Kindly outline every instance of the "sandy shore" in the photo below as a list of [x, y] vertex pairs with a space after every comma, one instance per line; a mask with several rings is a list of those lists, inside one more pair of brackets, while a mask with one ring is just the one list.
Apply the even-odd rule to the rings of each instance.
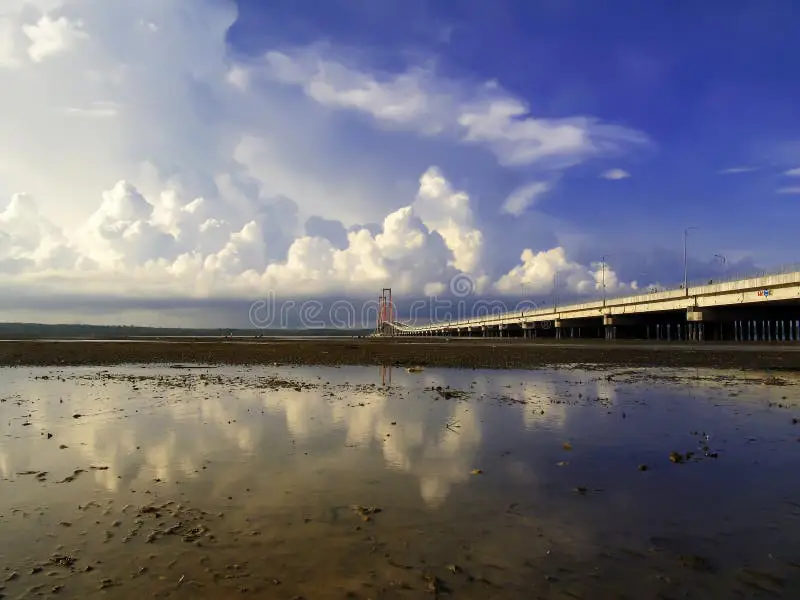
[[254, 340], [175, 340], [102, 341], [0, 341], [0, 366], [41, 365], [113, 365], [131, 363], [175, 364], [180, 363], [332, 365], [380, 365], [479, 368], [523, 369], [562, 365], [587, 365], [720, 368], [800, 371], [800, 344], [771, 344], [655, 343], [595, 340], [554, 342], [549, 341], [458, 339], [298, 339], [281, 338]]

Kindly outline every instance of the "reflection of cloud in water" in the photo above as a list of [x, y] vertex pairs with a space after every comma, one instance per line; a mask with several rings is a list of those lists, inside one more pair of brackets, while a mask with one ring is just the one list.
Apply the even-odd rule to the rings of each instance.
[[12, 468], [10, 464], [9, 455], [4, 451], [0, 450], [0, 474], [5, 478], [9, 477], [12, 473]]
[[[319, 394], [307, 395], [282, 401], [265, 400], [273, 410], [279, 406], [284, 409], [289, 430], [294, 437], [305, 440], [317, 433], [329, 432], [330, 423], [340, 424], [344, 428], [346, 445], [380, 444], [385, 462], [391, 467], [411, 474], [419, 478], [422, 498], [430, 505], [435, 506], [444, 501], [452, 485], [465, 480], [473, 467], [472, 461], [481, 441], [480, 424], [473, 406], [462, 403], [442, 403], [439, 407], [444, 414], [429, 418], [431, 406], [427, 400], [411, 401], [401, 395], [401, 391], [396, 388], [392, 391], [382, 390], [337, 393], [337, 402], [332, 403]], [[454, 433], [446, 428], [446, 423], [459, 423]]]
[[523, 413], [523, 421], [526, 429], [533, 429], [544, 425], [550, 428], [563, 427], [566, 417], [566, 406], [557, 404], [550, 404], [551, 399], [558, 398], [558, 392], [554, 383], [547, 381], [526, 382], [523, 388], [511, 397], [527, 402], [520, 407]]
[[[32, 411], [32, 426], [0, 451], [0, 467], [5, 478], [21, 471], [47, 469], [55, 476], [62, 471], [67, 474], [77, 467], [108, 466], [110, 470], [97, 470], [83, 477], [93, 476], [98, 484], [113, 492], [142, 474], [164, 480], [174, 480], [194, 473], [204, 452], [219, 446], [216, 437], [249, 437], [252, 425], [231, 430], [218, 426], [235, 416], [218, 400], [205, 401], [193, 390], [185, 389], [167, 394], [157, 386], [139, 382], [140, 390], [132, 390], [131, 383], [115, 381], [50, 381], [46, 383], [33, 380], [23, 371], [2, 373], [6, 384], [28, 400], [24, 409]], [[45, 441], [40, 434], [46, 431], [55, 433], [53, 441]], [[81, 419], [73, 419], [72, 414], [82, 414]], [[75, 452], [80, 454], [80, 462], [76, 464]], [[203, 426], [204, 421], [217, 426]], [[62, 445], [68, 446], [63, 450], [57, 449]]]
[[[290, 369], [279, 373], [316, 384], [319, 373], [332, 380], [330, 385], [298, 392], [290, 388], [262, 389], [241, 382], [181, 387], [161, 386], [151, 379], [136, 384], [123, 380], [33, 380], [28, 370], [0, 370], [4, 398], [19, 393], [24, 402], [18, 406], [12, 399], [2, 404], [4, 421], [8, 423], [0, 452], [0, 474], [9, 479], [26, 470], [50, 470], [52, 480], [91, 465], [110, 466], [109, 470], [84, 474], [110, 491], [130, 487], [134, 481], [157, 479], [172, 481], [196, 477], [206, 460], [233, 452], [265, 459], [272, 451], [286, 457], [290, 441], [318, 445], [329, 459], [344, 464], [353, 459], [352, 451], [369, 452], [378, 449], [384, 465], [417, 478], [422, 498], [431, 506], [440, 506], [454, 486], [467, 480], [483, 438], [481, 415], [501, 395], [524, 403], [504, 414], [516, 416], [504, 426], [554, 430], [570, 426], [570, 418], [583, 418], [568, 408], [570, 403], [590, 403], [598, 397], [617, 402], [617, 389], [630, 385], [624, 381], [607, 381], [605, 374], [570, 371], [514, 372], [429, 371], [414, 375], [395, 369], [392, 388], [368, 385], [380, 381], [373, 369]], [[454, 399], [435, 401], [436, 393], [422, 388], [448, 385], [473, 392], [469, 401]], [[688, 389], [715, 388], [726, 397], [725, 382], [683, 379]], [[777, 401], [788, 392], [784, 387], [759, 385], [758, 398]], [[160, 369], [116, 369], [114, 373], [158, 374], [179, 372]], [[518, 479], [534, 477], [519, 464]], [[277, 372], [263, 369], [249, 372], [254, 377]], [[24, 415], [30, 415], [31, 427], [22, 427]], [[47, 441], [43, 433], [53, 431], [55, 439]], [[445, 424], [458, 422], [453, 433]], [[64, 373], [96, 373], [86, 369]], [[57, 450], [59, 444], [70, 446], [66, 451]], [[563, 400], [568, 404], [554, 404], [550, 400]], [[240, 375], [242, 371], [229, 371], [230, 376]], [[80, 419], [72, 419], [74, 413], [85, 415]], [[189, 378], [196, 383], [200, 373]]]
[[[423, 499], [434, 507], [445, 500], [452, 486], [467, 480], [482, 439], [479, 398], [505, 396], [519, 401], [524, 428], [563, 428], [567, 406], [549, 403], [553, 399], [582, 394], [613, 398], [614, 384], [597, 377], [585, 384], [549, 376], [533, 378], [528, 372], [493, 372], [488, 373], [427, 371], [416, 376], [395, 369], [393, 388], [366, 387], [375, 382], [375, 373], [368, 369], [331, 371], [332, 385], [296, 393], [293, 389], [266, 389], [235, 385], [197, 385], [199, 373], [186, 379], [193, 385], [178, 387], [161, 386], [150, 380], [138, 384], [138, 392], [125, 380], [37, 381], [18, 371], [11, 387], [26, 398], [39, 397], [33, 419], [38, 427], [59, 427], [58, 441], [81, 453], [87, 465], [109, 465], [111, 470], [93, 472], [97, 482], [112, 492], [142, 476], [171, 481], [194, 477], [209, 456], [233, 450], [247, 454], [262, 452], [271, 444], [269, 425], [281, 416], [292, 439], [306, 443], [342, 432], [346, 446], [379, 446], [385, 463], [390, 467], [417, 477]], [[36, 456], [15, 443], [0, 452], [0, 471], [7, 477], [21, 470], [38, 469]], [[448, 400], [432, 402], [433, 393], [421, 389], [449, 385], [473, 392], [471, 401]], [[319, 369], [289, 369], [288, 375], [315, 383]], [[78, 423], [69, 418], [74, 411], [87, 415]], [[69, 472], [74, 466], [65, 453], [63, 470]], [[135, 370], [136, 374], [164, 373], [164, 370]], [[385, 382], [392, 376], [390, 368], [380, 373]], [[253, 378], [267, 373], [263, 369], [249, 372]], [[454, 432], [446, 428], [446, 423], [459, 423]], [[56, 401], [59, 395], [65, 399], [62, 406]], [[347, 381], [350, 387], [338, 384]]]
[[459, 423], [455, 433], [443, 426], [434, 431], [426, 431], [421, 423], [413, 423], [411, 428], [403, 427], [387, 441], [384, 447], [384, 455], [388, 461], [419, 478], [421, 495], [430, 506], [439, 506], [446, 498], [452, 485], [465, 481], [473, 467], [472, 461], [481, 442], [481, 432], [480, 423], [475, 409], [466, 404], [460, 403], [452, 405], [448, 421]]
[[[14, 426], [16, 435], [36, 434], [36, 439], [21, 439], [0, 449], [0, 470], [6, 478], [14, 476], [16, 472], [46, 468], [56, 476], [93, 465], [110, 466], [109, 470], [86, 474], [110, 492], [129, 486], [138, 479], [172, 481], [194, 477], [206, 458], [234, 450], [247, 454], [265, 451], [271, 441], [266, 437], [274, 433], [275, 417], [283, 417], [290, 438], [307, 443], [339, 435], [345, 438], [333, 458], [344, 461], [351, 456], [344, 446], [379, 447], [386, 465], [419, 478], [422, 497], [432, 506], [443, 502], [453, 484], [466, 480], [482, 436], [475, 406], [459, 402], [434, 402], [418, 388], [419, 382], [412, 380], [413, 400], [409, 388], [365, 388], [359, 379], [374, 382], [374, 373], [346, 373], [347, 381], [358, 388], [343, 386], [334, 381], [331, 386], [298, 392], [291, 389], [262, 389], [228, 384], [195, 385], [197, 378], [188, 378], [192, 385], [177, 387], [159, 385], [154, 379], [133, 383], [122, 379], [33, 381], [28, 372], [1, 373], [13, 391], [35, 402], [19, 409], [19, 414], [34, 407], [30, 431]], [[43, 430], [57, 431], [56, 442], [70, 447], [62, 452], [38, 439]], [[445, 427], [447, 422], [459, 423], [455, 433]], [[314, 382], [300, 371], [290, 374]], [[135, 370], [136, 375], [165, 372]], [[79, 421], [70, 418], [75, 412], [84, 415]], [[120, 368], [113, 373], [122, 374], [129, 372]], [[333, 372], [330, 377], [345, 377]], [[28, 444], [37, 444], [33, 452]]]

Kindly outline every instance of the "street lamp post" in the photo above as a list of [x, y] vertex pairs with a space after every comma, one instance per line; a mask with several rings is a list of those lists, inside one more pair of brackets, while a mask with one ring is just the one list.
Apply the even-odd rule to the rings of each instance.
[[687, 242], [688, 232], [693, 229], [697, 229], [696, 225], [685, 228], [684, 233], [684, 284], [685, 296], [688, 297], [688, 279], [687, 256]]
[[722, 270], [723, 274], [722, 277], [723, 281], [725, 280], [727, 261], [726, 257], [724, 255], [720, 254], [715, 254], [714, 257], [715, 258], [722, 262]]
[[613, 255], [608, 254], [601, 256], [601, 264], [602, 280], [603, 300], [603, 304], [604, 308], [606, 304], [606, 293], [605, 276], [605, 272], [606, 258]]
[[553, 303], [554, 308], [553, 310], [554, 314], [557, 310], [558, 301], [557, 290], [557, 283], [558, 271], [555, 271], [553, 278], [553, 294], [554, 298]]

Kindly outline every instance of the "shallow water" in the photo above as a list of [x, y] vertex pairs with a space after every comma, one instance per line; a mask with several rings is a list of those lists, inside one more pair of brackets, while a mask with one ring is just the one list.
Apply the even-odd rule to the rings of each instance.
[[389, 368], [131, 368], [0, 369], [0, 597], [214, 598], [411, 598], [446, 595], [456, 598], [800, 598], [800, 423], [797, 380], [707, 371], [620, 370], [492, 371], [426, 370], [416, 374]]

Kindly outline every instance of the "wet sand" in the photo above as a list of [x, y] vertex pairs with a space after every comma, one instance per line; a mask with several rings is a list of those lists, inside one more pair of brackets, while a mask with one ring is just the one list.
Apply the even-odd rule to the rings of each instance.
[[800, 371], [800, 344], [786, 343], [759, 344], [755, 343], [732, 344], [587, 340], [560, 341], [509, 339], [453, 339], [449, 340], [417, 338], [373, 339], [306, 339], [274, 339], [219, 341], [174, 339], [125, 341], [0, 341], [0, 365], [11, 366], [55, 365], [112, 365], [146, 363], [158, 364], [195, 363], [257, 365], [380, 365], [508, 369], [526, 369], [560, 365], [583, 366], [649, 366], [791, 371]]
[[0, 594], [8, 598], [272, 598], [283, 599], [402, 598], [533, 599], [800, 598], [800, 486], [795, 475], [800, 467], [800, 378], [792, 374], [684, 369], [482, 371], [372, 367], [207, 367], [182, 368], [140, 367], [0, 368]]

